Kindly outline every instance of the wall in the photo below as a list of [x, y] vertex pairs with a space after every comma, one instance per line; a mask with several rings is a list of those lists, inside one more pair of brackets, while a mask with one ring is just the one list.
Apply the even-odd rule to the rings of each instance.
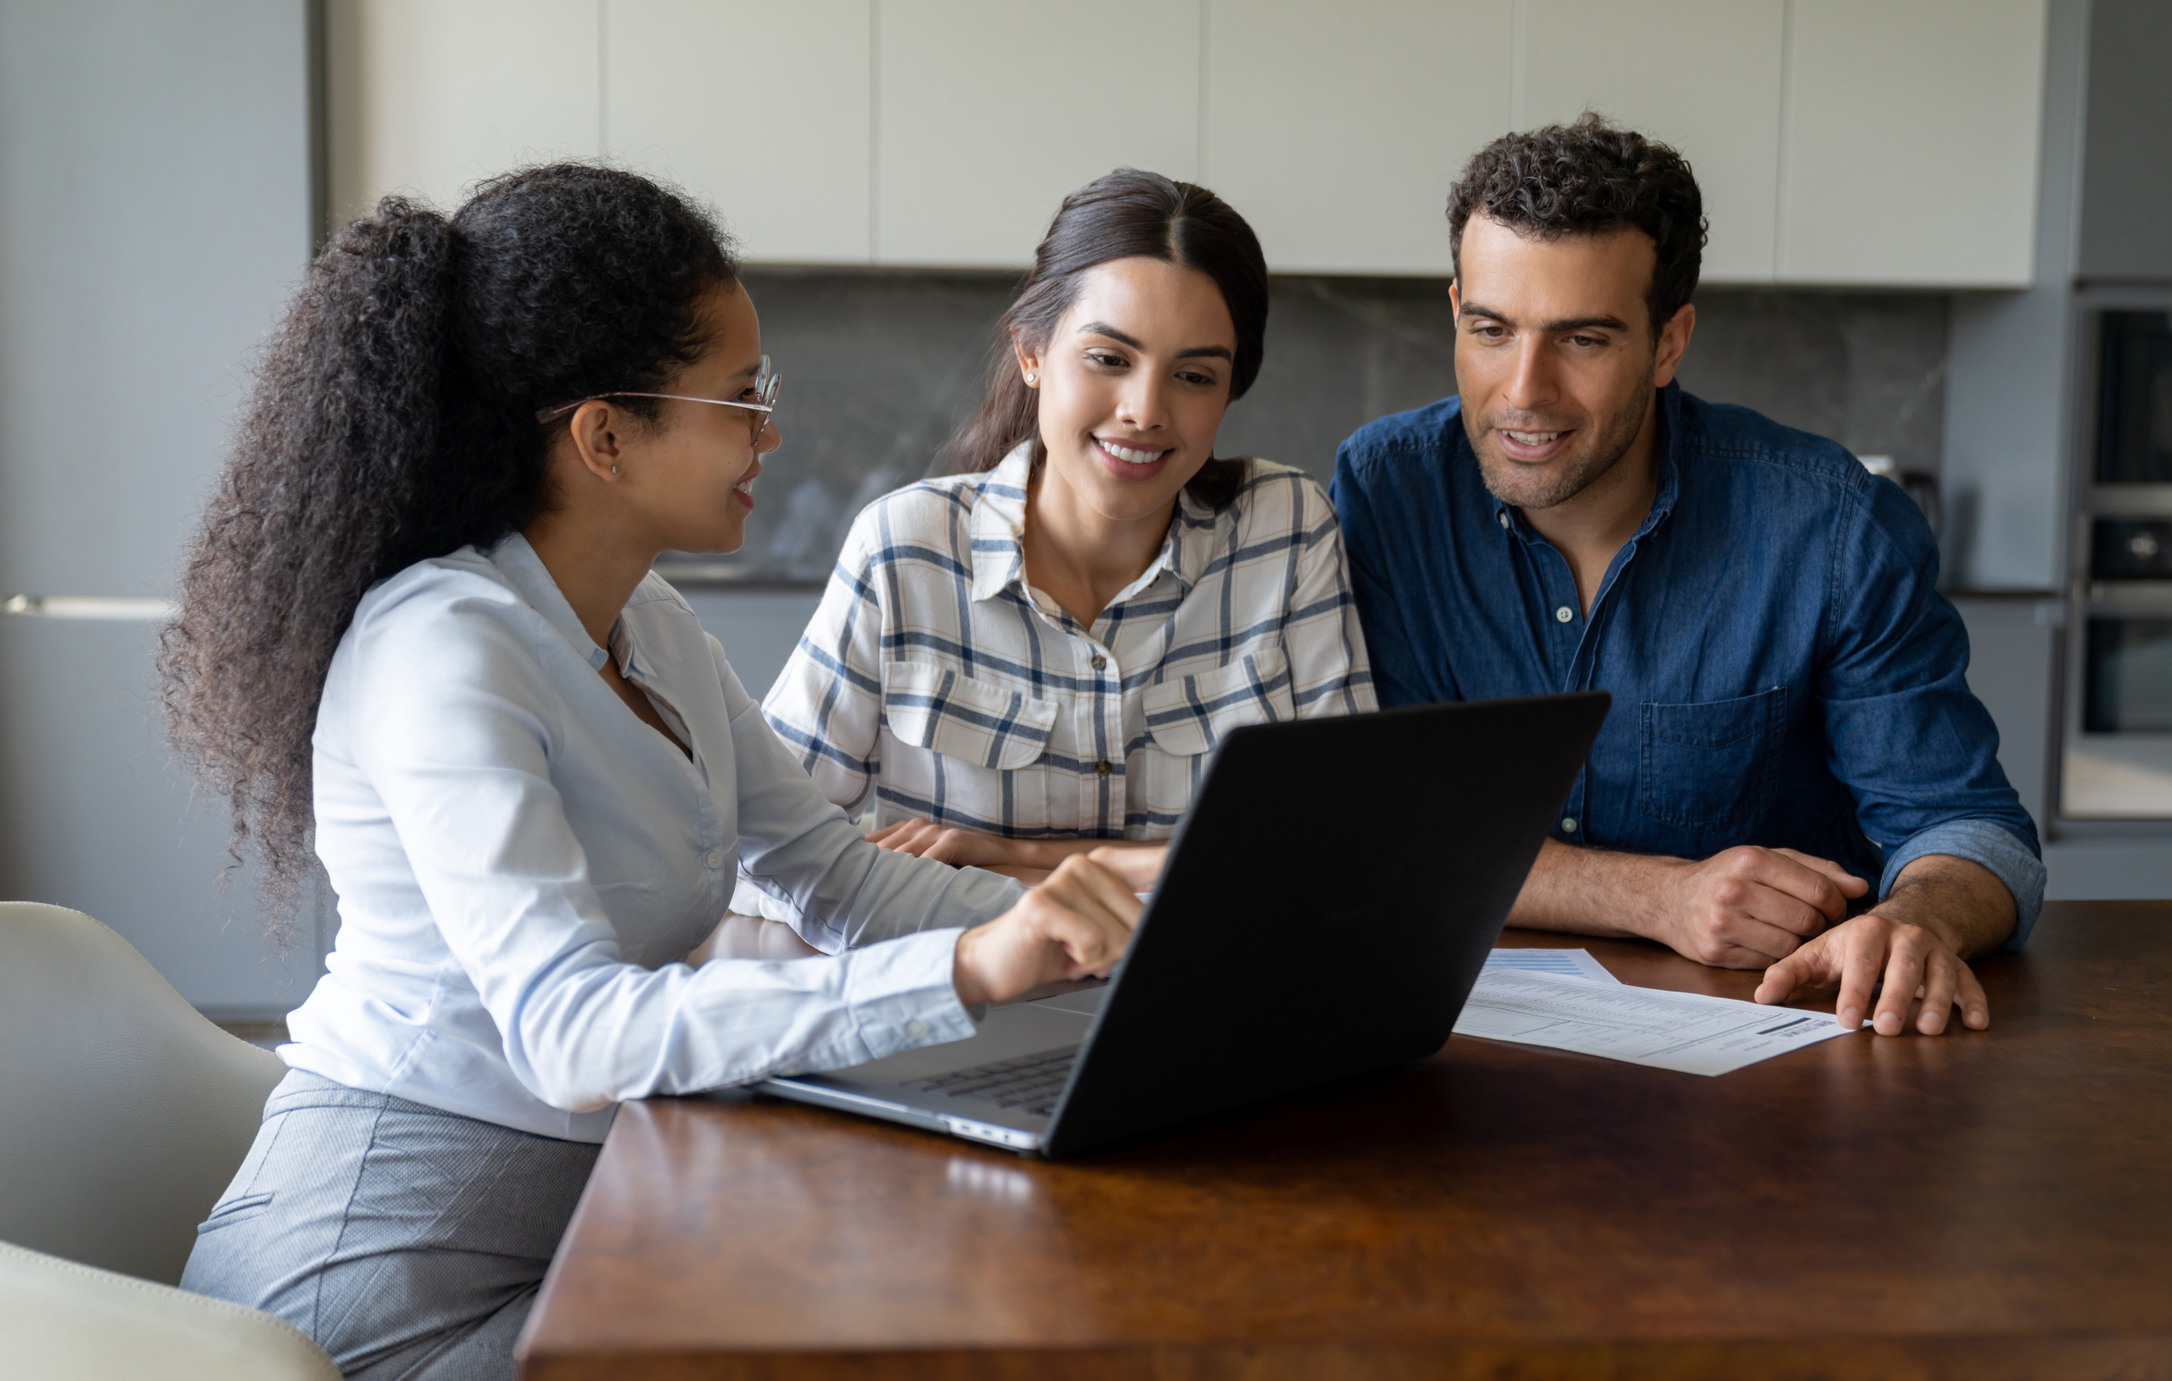
[[[740, 583], [804, 583], [825, 580], [849, 518], [874, 495], [940, 469], [939, 449], [979, 398], [996, 322], [1018, 281], [1011, 274], [890, 270], [801, 270], [752, 267], [744, 278], [761, 316], [764, 346], [785, 378], [778, 422], [785, 444], [766, 461], [742, 552], [702, 568]], [[1705, 287], [1698, 296], [1699, 325], [1682, 372], [1684, 387], [1712, 401], [1740, 403], [1868, 454], [1893, 454], [1903, 469], [1939, 470], [1949, 298], [1939, 294]], [[1251, 392], [1228, 413], [1217, 448], [1225, 455], [1260, 455], [1298, 466], [1327, 482], [1338, 443], [1366, 421], [1455, 393], [1452, 326], [1444, 281], [1278, 275], [1274, 282], [1265, 365]]]
[[2083, 169], [2083, 105], [2088, 87], [2090, 0], [2052, 0], [2049, 8], [2034, 282], [2026, 291], [1955, 294], [1946, 400], [1944, 474], [1949, 569], [1958, 583], [1974, 588], [2042, 591], [2063, 588], [2067, 458], [2072, 448], [2074, 351], [2071, 303]]

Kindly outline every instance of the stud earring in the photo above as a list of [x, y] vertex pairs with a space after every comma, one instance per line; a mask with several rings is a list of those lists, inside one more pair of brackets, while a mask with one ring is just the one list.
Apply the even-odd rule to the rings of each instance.
[[614, 465], [610, 467], [610, 471], [613, 475], [620, 473], [620, 466]]
[[1024, 377], [1026, 384], [1030, 387], [1035, 387], [1038, 383], [1038, 375], [1037, 371], [1027, 371]]

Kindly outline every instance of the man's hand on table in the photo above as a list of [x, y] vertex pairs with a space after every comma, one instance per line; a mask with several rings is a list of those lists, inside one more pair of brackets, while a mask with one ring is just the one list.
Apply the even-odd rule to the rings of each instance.
[[1741, 845], [1703, 860], [1651, 860], [1669, 865], [1646, 934], [1688, 957], [1712, 967], [1759, 968], [1796, 952], [1806, 941], [1845, 919], [1849, 900], [1864, 895], [1869, 885], [1834, 862], [1793, 850]]
[[[1707, 966], [1767, 970], [1756, 1000], [1778, 1004], [1806, 989], [1839, 989], [1836, 1019], [1852, 1028], [1869, 1015], [1880, 1034], [1899, 1034], [1911, 1024], [1925, 1035], [1945, 1031], [1953, 1005], [1961, 1006], [1963, 1025], [1982, 1030], [1989, 1022], [1987, 1000], [1963, 958], [1989, 949], [2010, 935], [2017, 916], [2010, 892], [1987, 868], [1953, 856], [1929, 855], [1910, 862], [1885, 900], [1861, 916], [1845, 920], [1848, 899], [1863, 897], [1869, 884], [1832, 862], [1793, 850], [1742, 846], [1696, 861], [1568, 846], [1548, 840], [1511, 914], [1509, 924], [1550, 931], [1649, 938]], [[1872, 1012], [1873, 990], [1883, 984]]]
[[1145, 848], [1099, 848], [1065, 858], [1046, 880], [996, 921], [964, 932], [954, 952], [953, 983], [961, 1003], [967, 1006], [1010, 999], [1046, 983], [1107, 975], [1122, 956], [1143, 908], [1138, 895], [1152, 890], [1166, 854], [1166, 847]]
[[2010, 891], [1988, 868], [1948, 855], [1925, 855], [1903, 869], [1891, 893], [1877, 907], [1818, 936], [1769, 968], [1754, 997], [1760, 1002], [1779, 1003], [1805, 989], [1839, 989], [1835, 1019], [1852, 1029], [1868, 1015], [1879, 1034], [1899, 1035], [1912, 1024], [1923, 1035], [1945, 1032], [1954, 1006], [1960, 1007], [1964, 1027], [1981, 1031], [1989, 1026], [1988, 999], [1964, 959], [2005, 941], [2018, 917]]

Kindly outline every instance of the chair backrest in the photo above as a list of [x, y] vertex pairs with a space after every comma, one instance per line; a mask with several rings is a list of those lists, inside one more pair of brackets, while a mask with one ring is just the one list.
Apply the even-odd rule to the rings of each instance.
[[237, 1170], [257, 1131], [264, 1101], [286, 1070], [280, 1059], [219, 1029], [196, 1011], [119, 935], [87, 915], [51, 905], [0, 901], [0, 1168], [0, 1239], [88, 1264], [167, 1283], [177, 1283], [194, 1242], [194, 1231]]

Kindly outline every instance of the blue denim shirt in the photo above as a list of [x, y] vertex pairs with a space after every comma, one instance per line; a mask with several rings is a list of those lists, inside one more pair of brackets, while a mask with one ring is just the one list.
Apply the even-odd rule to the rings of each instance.
[[1959, 614], [1936, 590], [1937, 551], [1922, 515], [1898, 486], [1871, 476], [1838, 444], [1778, 425], [1746, 408], [1706, 404], [1671, 385], [1659, 394], [1658, 489], [1650, 514], [1609, 566], [1587, 617], [1566, 557], [1485, 488], [1454, 398], [1367, 424], [1340, 447], [1333, 490], [1382, 706], [1606, 689], [1614, 703], [1552, 832], [1557, 840], [1696, 859], [1739, 844], [1788, 847], [1834, 860], [1888, 892], [1906, 863], [1931, 852], [1972, 859], [2002, 878], [2018, 903], [2012, 947], [2023, 943], [2040, 907], [2045, 877], [2033, 824], [1996, 760], [1997, 730], [1964, 681], [1969, 649]]

